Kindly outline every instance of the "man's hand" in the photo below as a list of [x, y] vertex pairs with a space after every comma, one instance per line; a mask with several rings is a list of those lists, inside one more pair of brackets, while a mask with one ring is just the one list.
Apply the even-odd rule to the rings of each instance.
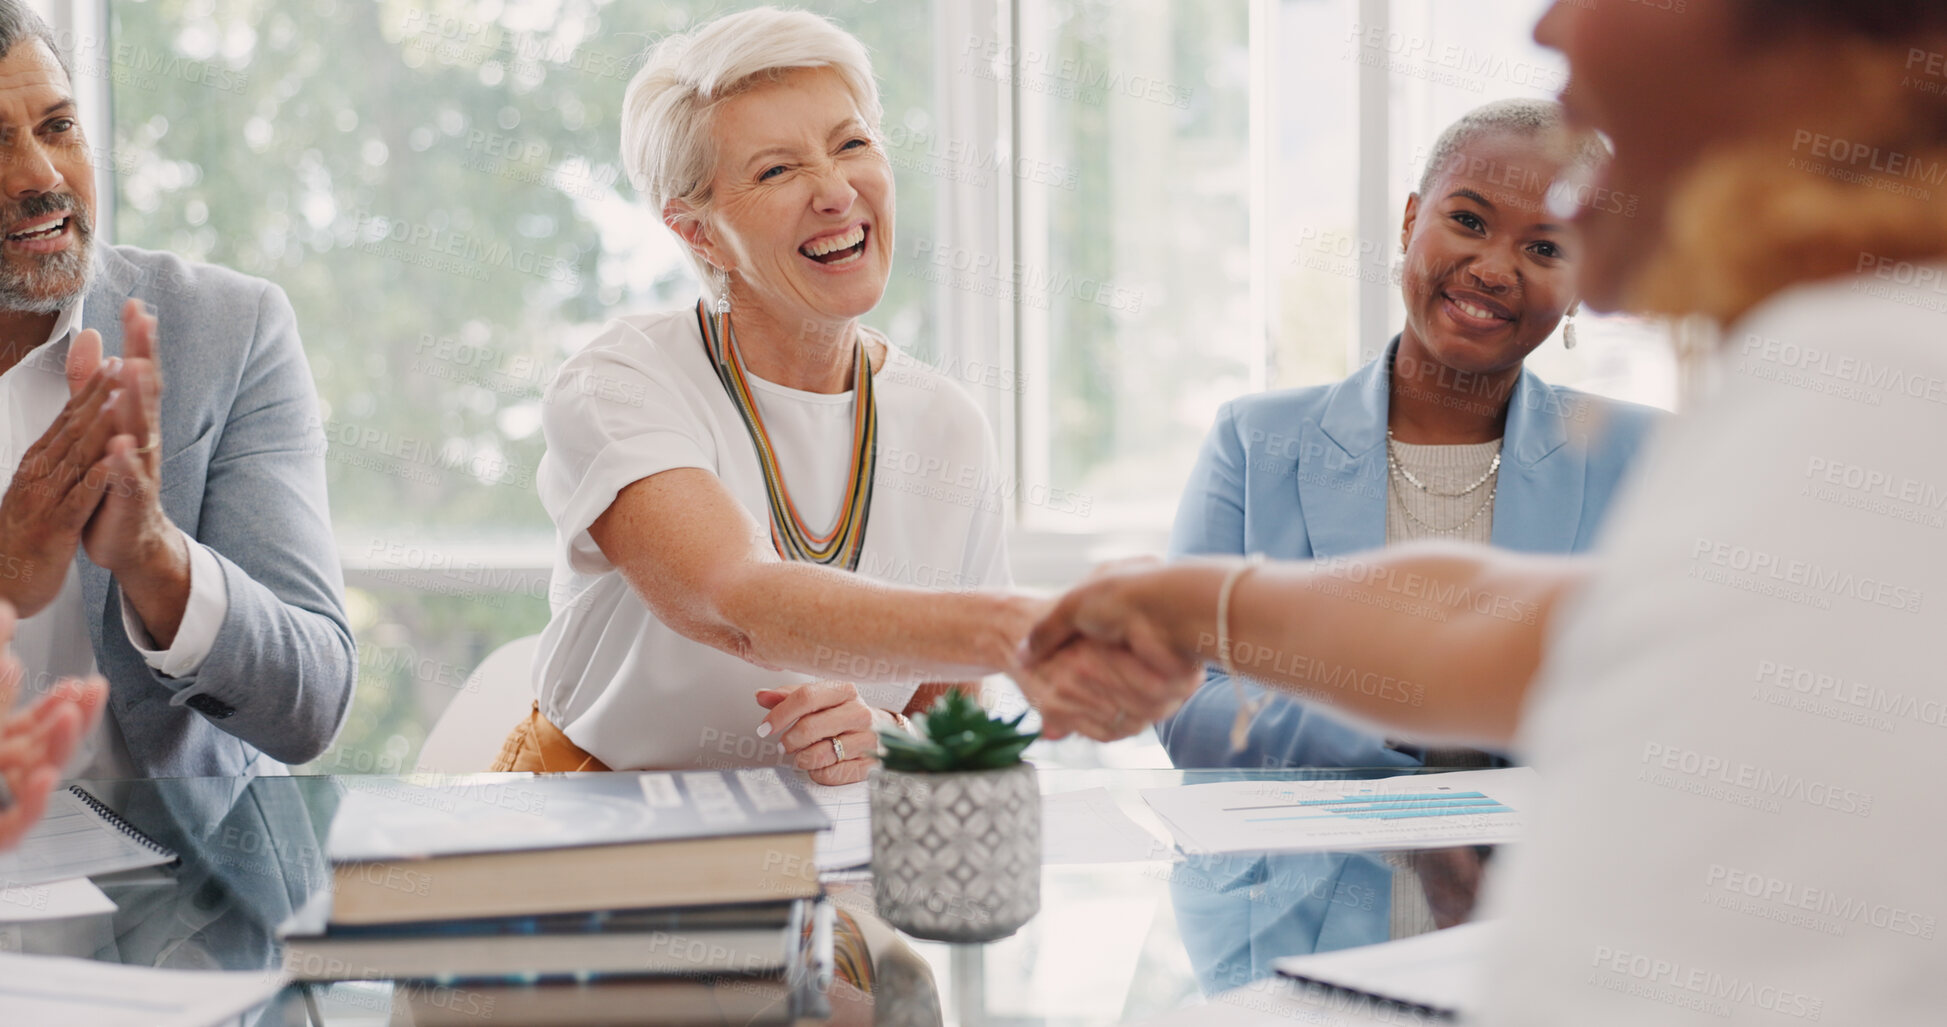
[[112, 471], [107, 448], [127, 398], [117, 378], [121, 360], [101, 361], [101, 336], [92, 330], [82, 332], [71, 345], [67, 367], [70, 400], [46, 432], [26, 451], [0, 503], [0, 595], [28, 617], [39, 612], [59, 594], [87, 524], [101, 504]]
[[791, 689], [767, 689], [756, 692], [756, 703], [770, 711], [757, 730], [760, 737], [775, 737], [796, 768], [807, 771], [814, 783], [841, 786], [863, 780], [877, 760], [880, 716], [890, 723], [890, 715], [867, 706], [852, 682], [816, 681]]
[[28, 832], [44, 811], [47, 798], [59, 780], [62, 767], [101, 710], [106, 697], [107, 683], [97, 676], [85, 682], [72, 680], [60, 682], [52, 692], [25, 710], [13, 713], [13, 703], [24, 671], [5, 646], [13, 634], [15, 615], [10, 605], [0, 601], [0, 791], [0, 851], [10, 847]]
[[115, 434], [108, 439], [105, 462], [108, 470], [107, 490], [81, 539], [90, 559], [114, 575], [159, 649], [167, 649], [175, 638], [190, 594], [190, 564], [187, 544], [160, 504], [160, 406], [163, 384], [156, 356], [158, 320], [138, 300], [130, 299], [123, 310], [125, 356], [117, 373], [123, 396], [113, 418]]

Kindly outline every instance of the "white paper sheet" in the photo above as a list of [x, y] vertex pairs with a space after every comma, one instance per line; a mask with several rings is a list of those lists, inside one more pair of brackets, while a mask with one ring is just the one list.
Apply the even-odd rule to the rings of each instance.
[[20, 886], [45, 883], [83, 876], [93, 876], [166, 863], [174, 860], [174, 855], [144, 845], [95, 812], [70, 788], [59, 788], [51, 795], [45, 814], [14, 851], [0, 854], [0, 885]]
[[821, 872], [859, 867], [870, 863], [872, 851], [868, 781], [841, 786], [829, 786], [806, 782], [805, 786], [812, 798], [832, 822], [832, 827], [819, 833], [816, 839], [816, 866]]
[[238, 1016], [274, 996], [286, 981], [284, 975], [269, 970], [246, 972], [207, 972], [164, 970], [78, 959], [0, 953], [0, 1024], [58, 1024], [64, 1027], [208, 1027]]
[[38, 921], [99, 914], [114, 913], [116, 906], [106, 895], [86, 877], [33, 885], [0, 887], [0, 922]]
[[1341, 851], [1426, 848], [1514, 841], [1523, 834], [1538, 781], [1529, 767], [1453, 773], [1408, 775], [1364, 781], [1238, 781], [1143, 790], [1143, 798], [1170, 828], [1178, 845], [1189, 853]]
[[1465, 924], [1380, 944], [1275, 960], [1274, 966], [1282, 975], [1404, 1003], [1458, 1013], [1478, 1009], [1483, 961], [1498, 927], [1490, 921]]
[[1042, 796], [1043, 828], [1042, 845], [1044, 865], [1094, 864], [1174, 859], [1169, 843], [1157, 838], [1124, 814], [1105, 787]]

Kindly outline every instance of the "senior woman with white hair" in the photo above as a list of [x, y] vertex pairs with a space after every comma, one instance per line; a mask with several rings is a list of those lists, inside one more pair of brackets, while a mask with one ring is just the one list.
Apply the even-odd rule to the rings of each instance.
[[901, 721], [949, 685], [1008, 669], [1040, 603], [1009, 593], [999, 486], [1002, 472], [981, 411], [958, 387], [858, 322], [883, 296], [894, 251], [894, 183], [878, 134], [882, 110], [864, 46], [828, 21], [807, 13], [761, 8], [727, 16], [657, 44], [627, 89], [621, 150], [633, 184], [656, 206], [698, 270], [707, 296], [692, 309], [619, 318], [563, 367], [545, 395], [539, 494], [558, 530], [552, 614], [536, 659], [536, 709], [508, 738], [495, 770], [632, 769], [793, 764], [828, 785], [863, 779], [877, 751], [876, 728]]

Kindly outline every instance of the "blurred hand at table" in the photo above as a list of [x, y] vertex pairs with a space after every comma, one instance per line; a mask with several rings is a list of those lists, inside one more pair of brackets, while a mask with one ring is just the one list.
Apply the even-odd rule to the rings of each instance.
[[1204, 679], [1203, 661], [1194, 654], [1176, 650], [1170, 630], [1147, 613], [1139, 597], [1159, 584], [1167, 570], [1159, 561], [1143, 557], [1099, 566], [1086, 581], [1061, 597], [1029, 634], [1016, 678], [1031, 701], [1042, 713], [1044, 735], [1055, 740], [1074, 733], [1103, 742], [1128, 737], [1171, 714], [1198, 689]]
[[13, 707], [24, 670], [7, 647], [14, 633], [15, 615], [12, 606], [0, 600], [0, 781], [12, 802], [0, 810], [0, 850], [9, 848], [28, 832], [44, 811], [48, 796], [59, 781], [62, 768], [101, 710], [107, 693], [107, 683], [97, 675], [85, 681], [65, 680], [31, 706], [16, 712]]
[[1438, 930], [1469, 921], [1484, 877], [1484, 861], [1480, 851], [1472, 846], [1418, 851], [1408, 854], [1407, 862], [1418, 877]]
[[844, 785], [864, 780], [878, 757], [878, 728], [895, 724], [891, 714], [868, 706], [852, 682], [822, 680], [787, 689], [766, 689], [755, 692], [757, 704], [769, 711], [757, 729], [759, 738], [776, 739], [795, 768], [806, 771], [813, 782], [828, 785]]

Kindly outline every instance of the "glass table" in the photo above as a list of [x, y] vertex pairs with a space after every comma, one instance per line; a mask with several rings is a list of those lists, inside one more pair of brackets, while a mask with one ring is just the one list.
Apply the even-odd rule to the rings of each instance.
[[[860, 923], [875, 968], [870, 994], [831, 988], [832, 1024], [1085, 1025], [1164, 1019], [1174, 1023], [1292, 1022], [1346, 1025], [1383, 1022], [1306, 1008], [1271, 971], [1276, 957], [1375, 942], [1465, 920], [1486, 849], [1397, 853], [1262, 855], [1186, 858], [1160, 843], [1147, 859], [1044, 866], [1040, 913], [1014, 936], [982, 945], [950, 945], [907, 938], [873, 918], [869, 874], [836, 875], [826, 884], [833, 901]], [[182, 858], [176, 865], [95, 879], [117, 908], [110, 914], [0, 925], [0, 951], [72, 956], [136, 965], [191, 969], [264, 970], [280, 966], [276, 927], [330, 881], [324, 841], [347, 785], [334, 776], [79, 782], [82, 787]], [[292, 986], [239, 1021], [252, 1027], [341, 1027], [410, 1024], [410, 1017], [390, 981]], [[1042, 770], [1043, 795], [1103, 788], [1125, 815], [1162, 839], [1170, 837], [1139, 796], [1140, 789], [1209, 781], [1381, 777], [1401, 770]]]

